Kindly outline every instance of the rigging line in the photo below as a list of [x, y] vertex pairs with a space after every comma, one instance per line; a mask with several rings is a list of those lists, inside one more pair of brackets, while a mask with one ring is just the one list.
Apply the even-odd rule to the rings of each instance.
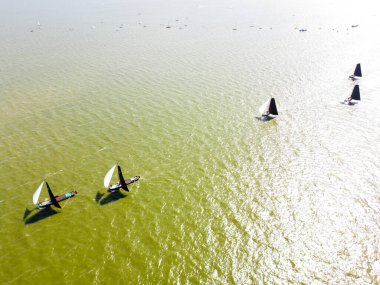
[[[135, 183], [133, 183], [130, 188], [130, 191], [132, 191], [133, 187], [134, 189]], [[136, 180], [135, 182], [137, 182]]]
[[66, 201], [62, 207], [63, 208], [67, 205], [69, 200], [73, 197], [75, 196], [72, 196], [67, 199], [66, 200]]

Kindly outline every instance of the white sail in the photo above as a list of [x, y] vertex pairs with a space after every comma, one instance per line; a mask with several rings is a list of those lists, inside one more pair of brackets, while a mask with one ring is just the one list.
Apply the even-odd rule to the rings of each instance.
[[104, 178], [104, 187], [107, 188], [109, 187], [112, 176], [117, 165], [116, 163], [107, 173]]
[[45, 181], [46, 180], [44, 180], [37, 189], [33, 195], [33, 203], [36, 204], [38, 203], [38, 201], [43, 185]]
[[269, 108], [269, 103], [270, 105], [271, 97], [269, 100], [264, 103], [264, 104], [260, 106], [259, 111], [262, 115], [263, 114], [267, 112], [268, 112]]

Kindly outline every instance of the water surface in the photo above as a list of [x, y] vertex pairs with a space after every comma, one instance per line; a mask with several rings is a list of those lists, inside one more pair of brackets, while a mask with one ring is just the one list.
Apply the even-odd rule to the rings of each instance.
[[[380, 282], [379, 214], [380, 208], [379, 81], [380, 71], [377, 3], [373, 1], [356, 2], [300, 1], [191, 1], [78, 1], [53, 2], [41, 1], [0, 1], [0, 8], [0, 180], [2, 184], [0, 194], [0, 284], [62, 283], [67, 284], [177, 284], [376, 284]], [[102, 187], [102, 178], [116, 160], [123, 168], [125, 177], [141, 175], [140, 181], [131, 187], [131, 191], [100, 202], [96, 200], [106, 192]], [[32, 195], [43, 178], [47, 179], [55, 195], [75, 190], [80, 194], [62, 204], [63, 210], [33, 211]], [[364, 77], [359, 81], [363, 100], [353, 107], [339, 104], [352, 90], [354, 83], [346, 79], [359, 61], [362, 65]], [[271, 96], [276, 98], [280, 116], [267, 124], [256, 120], [259, 106]]]

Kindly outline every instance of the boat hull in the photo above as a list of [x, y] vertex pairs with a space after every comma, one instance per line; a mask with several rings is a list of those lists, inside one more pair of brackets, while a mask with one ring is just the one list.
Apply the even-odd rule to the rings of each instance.
[[[57, 202], [63, 201], [75, 196], [77, 193], [76, 191], [72, 191], [62, 195], [55, 196]], [[51, 200], [48, 200], [41, 202], [37, 204], [37, 208], [40, 209], [48, 207], [49, 207], [54, 204], [53, 203]]]
[[361, 78], [354, 75], [350, 75], [352, 76], [349, 76], [349, 80], [350, 79], [353, 81], [359, 80]]
[[351, 105], [355, 105], [359, 102], [354, 102], [350, 101], [350, 102], [345, 101], [341, 101], [340, 103], [346, 105], [353, 106]]
[[276, 118], [276, 117], [270, 115], [266, 116], [257, 117], [255, 118], [261, 121], [269, 121]]
[[[111, 185], [108, 190], [108, 192], [112, 193], [113, 192], [117, 191], [118, 190], [123, 187], [122, 186], [121, 183], [116, 183], [118, 184]], [[140, 176], [136, 176], [134, 177], [133, 177], [127, 180], [125, 180], [125, 184], [128, 185], [133, 183], [139, 180]]]

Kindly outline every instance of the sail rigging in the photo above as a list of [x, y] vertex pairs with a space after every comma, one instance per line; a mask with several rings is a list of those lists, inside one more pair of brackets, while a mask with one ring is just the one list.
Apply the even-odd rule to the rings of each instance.
[[104, 187], [107, 188], [109, 187], [112, 176], [117, 165], [116, 163], [107, 173], [104, 178]]
[[45, 180], [43, 181], [42, 182], [34, 193], [33, 196], [33, 203], [36, 205], [38, 202], [39, 196], [40, 196], [43, 185], [45, 182]]

